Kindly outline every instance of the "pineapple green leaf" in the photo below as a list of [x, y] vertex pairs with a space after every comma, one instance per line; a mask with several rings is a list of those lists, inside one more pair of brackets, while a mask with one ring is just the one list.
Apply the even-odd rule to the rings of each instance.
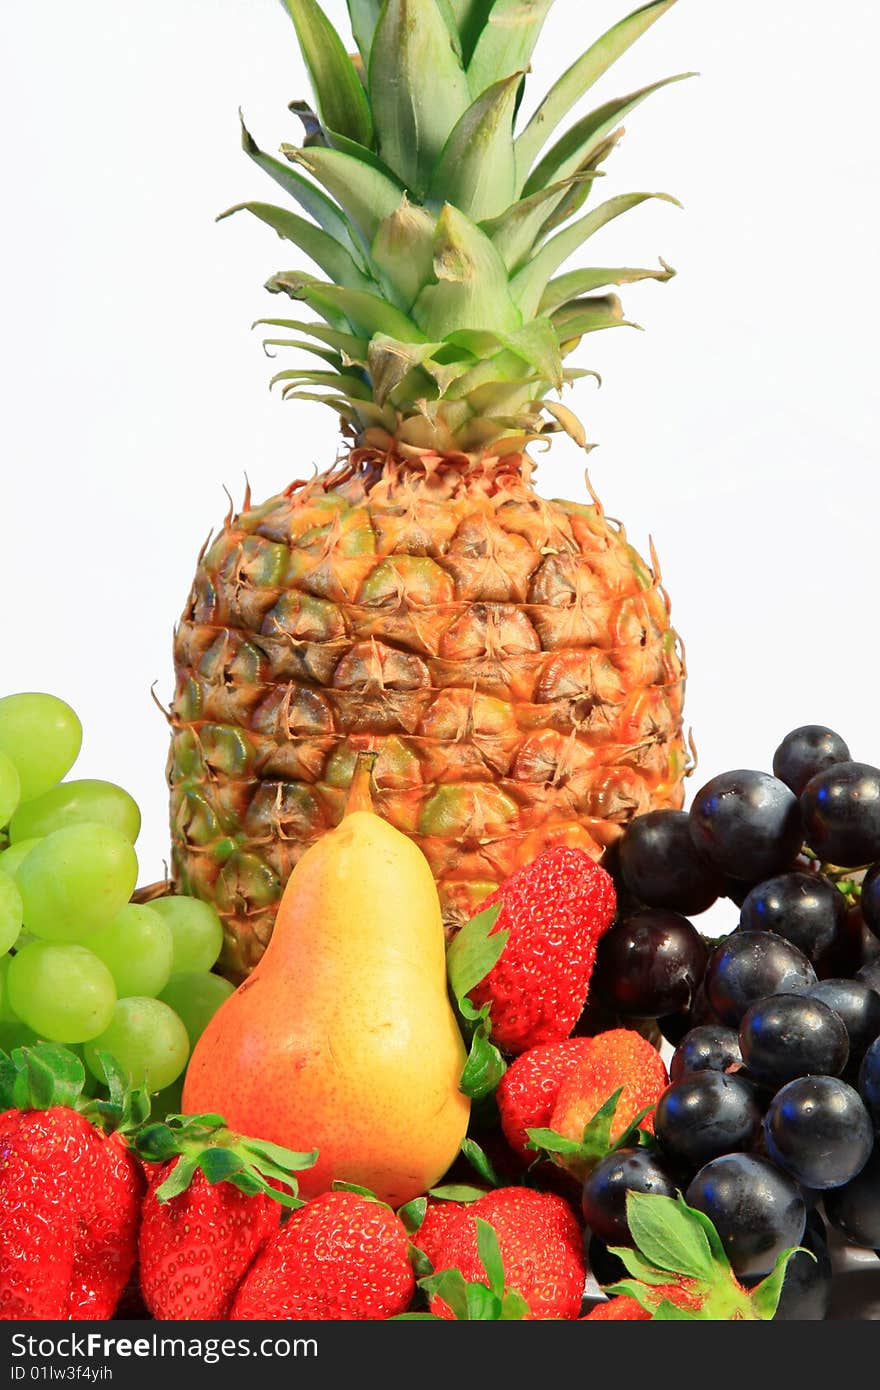
[[559, 347], [559, 337], [550, 319], [542, 316], [533, 320], [514, 332], [507, 334], [464, 330], [450, 335], [446, 341], [452, 345], [462, 347], [477, 357], [487, 357], [503, 346], [534, 368], [540, 379], [548, 382], [558, 389], [562, 387], [562, 365]]
[[262, 318], [255, 321], [253, 327], [261, 326], [283, 328], [290, 331], [304, 333], [327, 345], [350, 362], [355, 362], [362, 365], [366, 364], [369, 343], [367, 339], [313, 322], [280, 318]]
[[341, 356], [328, 347], [322, 347], [317, 343], [304, 340], [285, 338], [264, 338], [261, 343], [268, 357], [276, 357], [275, 353], [269, 351], [270, 348], [283, 347], [310, 353], [324, 361], [338, 372], [342, 372], [345, 365]]
[[353, 229], [338, 206], [316, 185], [288, 165], [264, 153], [255, 142], [240, 116], [243, 149], [256, 164], [273, 178], [278, 185], [302, 207], [305, 212], [326, 232], [333, 237], [360, 261], [360, 254]]
[[352, 33], [364, 64], [368, 67], [375, 30], [382, 7], [382, 0], [347, 0], [347, 5]]
[[510, 296], [507, 273], [500, 256], [485, 233], [461, 212], [447, 203], [437, 222], [434, 247], [434, 270], [438, 283], [425, 286], [414, 306], [413, 315], [426, 338], [441, 339], [458, 330], [468, 328], [488, 329], [500, 332], [512, 332], [522, 326], [522, 316]]
[[514, 203], [498, 216], [490, 219], [481, 219], [481, 226], [496, 247], [510, 272], [516, 271], [527, 258], [548, 218], [548, 210], [564, 196], [569, 189], [584, 184], [590, 185], [597, 174], [596, 170], [575, 175], [538, 191], [526, 198]]
[[374, 239], [382, 221], [399, 206], [403, 191], [396, 182], [354, 156], [337, 150], [311, 147], [305, 151], [282, 145], [282, 150], [286, 157], [298, 163], [317, 179], [338, 202], [349, 216], [368, 245]]
[[[399, 186], [396, 177], [390, 169], [374, 151], [331, 130], [325, 132], [326, 138], [322, 143], [352, 157], [361, 163], [375, 170], [391, 182]], [[311, 148], [315, 142], [306, 141], [304, 148]], [[290, 147], [282, 145], [282, 152]]]
[[510, 283], [511, 293], [526, 318], [532, 317], [537, 311], [552, 275], [567, 258], [601, 228], [630, 209], [650, 199], [658, 199], [680, 205], [668, 194], [632, 193], [609, 199], [577, 222], [558, 233], [537, 252]]
[[550, 314], [579, 297], [597, 289], [631, 284], [647, 279], [664, 282], [674, 277], [675, 271], [661, 259], [661, 268], [657, 270], [648, 268], [611, 268], [597, 267], [580, 269], [565, 273], [549, 282], [540, 300], [539, 311], [544, 314]]
[[384, 299], [371, 293], [316, 281], [310, 277], [295, 273], [285, 272], [273, 277], [267, 285], [270, 289], [287, 293], [294, 299], [302, 299], [336, 327], [342, 322], [350, 325], [356, 333], [371, 338], [380, 332], [407, 342], [422, 342], [424, 338], [412, 321]]
[[370, 257], [391, 297], [401, 308], [409, 310], [424, 285], [433, 278], [433, 249], [435, 220], [425, 209], [411, 202], [404, 196], [398, 207], [381, 223], [371, 248]]
[[354, 373], [338, 372], [310, 371], [293, 368], [278, 372], [270, 379], [270, 387], [282, 381], [328, 388], [340, 391], [349, 401], [372, 401], [372, 394], [368, 384], [362, 377]]
[[368, 360], [374, 399], [383, 406], [391, 393], [412, 370], [425, 362], [443, 346], [438, 343], [407, 343], [383, 334], [377, 334], [369, 343]]
[[511, 135], [517, 96], [522, 74], [516, 73], [490, 86], [462, 115], [447, 140], [431, 181], [429, 199], [439, 204], [448, 201], [475, 221], [493, 217], [509, 206], [515, 195], [515, 159]]
[[374, 286], [374, 282], [361, 270], [347, 250], [331, 235], [291, 211], [261, 202], [250, 202], [237, 205], [220, 214], [218, 221], [241, 211], [247, 211], [273, 229], [283, 239], [293, 242], [336, 283], [353, 288], [367, 289]]
[[478, 97], [491, 85], [515, 73], [522, 73], [528, 68], [539, 34], [554, 0], [494, 0], [467, 67], [468, 84], [474, 97]]
[[447, 0], [448, 8], [460, 38], [460, 48], [465, 64], [469, 61], [495, 0]]
[[562, 345], [562, 352], [565, 357], [574, 349], [580, 339], [588, 333], [616, 327], [639, 327], [624, 318], [621, 302], [616, 295], [590, 297], [572, 302], [570, 313], [566, 310], [553, 314], [552, 320]]
[[471, 102], [467, 80], [445, 19], [435, 0], [385, 0], [374, 38], [370, 62], [369, 87], [379, 151], [383, 159], [411, 192], [421, 195], [428, 186], [432, 172], [450, 131]]
[[326, 127], [368, 147], [373, 146], [373, 123], [369, 103], [356, 70], [340, 38], [316, 0], [281, 0], [293, 20], [303, 57], [308, 70], [322, 122]]
[[610, 155], [624, 134], [624, 128], [621, 126], [611, 133], [589, 156], [578, 168], [577, 175], [581, 176], [580, 181], [574, 181], [553, 208], [536, 237], [536, 241], [543, 241], [555, 230], [575, 215], [589, 198], [595, 178], [604, 177], [604, 171], [598, 168]]
[[612, 65], [642, 34], [674, 4], [676, 0], [653, 0], [616, 24], [589, 48], [558, 80], [540, 105], [516, 142], [516, 159], [522, 182], [548, 139], [577, 102]]
[[[667, 78], [607, 103], [586, 115], [567, 131], [526, 178], [522, 191], [525, 197], [552, 181], [564, 178], [576, 172], [605, 140], [617, 123], [649, 96], [665, 87], [696, 75], [688, 72]], [[517, 161], [520, 178], [524, 173], [523, 165]]]

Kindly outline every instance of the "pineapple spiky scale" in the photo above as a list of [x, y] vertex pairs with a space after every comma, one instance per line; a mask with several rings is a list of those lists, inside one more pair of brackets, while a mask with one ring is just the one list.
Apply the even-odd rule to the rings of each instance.
[[183, 888], [215, 901], [226, 924], [225, 968], [238, 979], [248, 973], [267, 944], [282, 887], [301, 854], [341, 817], [357, 751], [375, 750], [376, 809], [421, 846], [435, 873], [451, 929], [503, 879], [551, 844], [566, 843], [599, 855], [635, 812], [681, 804], [686, 761], [681, 734], [684, 671], [661, 582], [597, 505], [542, 500], [532, 488], [528, 443], [563, 429], [583, 445], [583, 428], [557, 395], [583, 374], [564, 363], [588, 333], [626, 323], [615, 288], [641, 279], [668, 280], [670, 268], [564, 268], [568, 258], [602, 228], [656, 194], [619, 194], [580, 216], [620, 136], [619, 121], [665, 82], [604, 104], [559, 135], [558, 128], [584, 92], [675, 0], [653, 0], [613, 27], [563, 75], [518, 132], [520, 98], [535, 42], [552, 1], [348, 0], [359, 59], [353, 62], [316, 0], [285, 0], [315, 88], [317, 113], [298, 101], [306, 142], [270, 157], [243, 127], [244, 151], [298, 204], [298, 211], [255, 202], [240, 205], [306, 254], [326, 279], [299, 270], [278, 272], [266, 283], [317, 317], [263, 319], [273, 344], [318, 358], [276, 373], [286, 397], [324, 400], [340, 417], [350, 451], [326, 473], [230, 518], [202, 558], [174, 646], [177, 677], [170, 762], [174, 874]]
[[552, 843], [576, 845], [597, 856], [636, 811], [681, 803], [682, 664], [669, 632], [666, 596], [601, 508], [540, 500], [521, 473], [483, 461], [476, 489], [458, 467], [430, 458], [422, 471], [388, 461], [377, 477], [327, 475], [230, 519], [204, 557], [176, 641], [178, 681], [171, 774], [176, 876], [185, 888], [215, 901], [227, 923], [226, 969], [244, 976], [266, 946], [280, 890], [301, 853], [341, 817], [358, 749], [377, 750], [375, 808], [422, 847], [438, 880], [448, 923], [459, 921], [500, 881]]

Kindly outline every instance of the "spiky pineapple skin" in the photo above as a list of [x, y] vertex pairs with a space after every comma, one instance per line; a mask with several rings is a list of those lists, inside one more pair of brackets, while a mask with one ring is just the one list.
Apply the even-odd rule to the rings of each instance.
[[683, 662], [661, 582], [598, 506], [541, 499], [529, 484], [530, 460], [521, 456], [475, 462], [428, 453], [406, 461], [361, 450], [333, 470], [229, 518], [202, 557], [175, 639], [176, 680], [169, 765], [174, 876], [180, 888], [216, 903], [227, 934], [221, 965], [232, 979], [245, 978], [267, 946], [282, 888], [302, 852], [341, 818], [357, 750], [375, 749], [375, 809], [417, 843], [431, 863], [450, 928], [512, 872], [552, 844], [565, 843], [599, 856], [634, 815], [655, 807], [680, 807], [687, 760], [682, 738]]

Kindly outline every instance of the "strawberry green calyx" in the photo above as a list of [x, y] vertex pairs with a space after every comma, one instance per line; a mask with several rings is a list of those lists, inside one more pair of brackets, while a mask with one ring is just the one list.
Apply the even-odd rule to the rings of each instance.
[[[452, 1268], [431, 1273], [419, 1279], [419, 1286], [429, 1298], [438, 1297], [448, 1306], [455, 1320], [523, 1320], [530, 1316], [529, 1305], [520, 1293], [506, 1286], [503, 1262], [495, 1230], [486, 1220], [476, 1218], [478, 1254], [488, 1282], [466, 1281], [460, 1270]], [[413, 1314], [403, 1314], [402, 1318], [440, 1320], [436, 1314], [422, 1312]]]
[[[317, 1149], [307, 1153], [297, 1153], [268, 1142], [235, 1134], [227, 1128], [222, 1117], [214, 1114], [168, 1115], [164, 1122], [145, 1126], [135, 1137], [133, 1146], [139, 1157], [148, 1163], [175, 1164], [155, 1192], [160, 1202], [169, 1201], [186, 1190], [197, 1171], [211, 1184], [227, 1182], [249, 1196], [260, 1192], [292, 1210], [305, 1204], [298, 1196], [297, 1173], [313, 1166], [317, 1158]], [[275, 1184], [281, 1184], [286, 1190], [279, 1190]]]
[[75, 1109], [99, 1128], [131, 1135], [147, 1121], [150, 1111], [150, 1099], [145, 1087], [132, 1088], [127, 1076], [109, 1052], [101, 1051], [98, 1056], [105, 1074], [108, 1096], [103, 1098], [85, 1096], [86, 1075], [82, 1060], [67, 1047], [51, 1043], [39, 1043], [16, 1049], [10, 1055], [0, 1051], [0, 1110], [44, 1110], [56, 1107]]
[[652, 1136], [639, 1129], [642, 1122], [654, 1107], [647, 1106], [635, 1116], [613, 1143], [611, 1135], [615, 1116], [623, 1090], [622, 1086], [612, 1094], [586, 1125], [580, 1140], [569, 1139], [550, 1128], [527, 1128], [529, 1148], [535, 1150], [540, 1157], [547, 1157], [580, 1178], [585, 1177], [601, 1160], [619, 1149], [635, 1143], [648, 1145], [653, 1142]]
[[459, 1017], [463, 1033], [469, 1044], [469, 1053], [459, 1085], [461, 1092], [474, 1100], [483, 1099], [494, 1091], [506, 1069], [506, 1064], [499, 1050], [491, 1041], [490, 1004], [477, 1008], [468, 997], [469, 993], [486, 978], [501, 956], [509, 936], [508, 930], [494, 931], [501, 909], [501, 904], [496, 904], [478, 913], [460, 928], [447, 950], [447, 973], [450, 989]]
[[627, 1193], [627, 1219], [636, 1249], [614, 1248], [613, 1253], [618, 1256], [631, 1276], [603, 1290], [610, 1296], [622, 1295], [632, 1297], [656, 1320], [772, 1320], [776, 1312], [788, 1263], [800, 1247], [782, 1252], [772, 1271], [758, 1286], [747, 1290], [736, 1279], [715, 1226], [705, 1214], [689, 1207], [681, 1196], [675, 1199], [658, 1194]]

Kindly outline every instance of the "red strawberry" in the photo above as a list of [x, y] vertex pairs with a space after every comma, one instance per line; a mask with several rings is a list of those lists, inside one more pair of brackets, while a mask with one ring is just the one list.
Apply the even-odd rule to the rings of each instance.
[[[568, 1204], [554, 1194], [521, 1187], [511, 1187], [492, 1190], [472, 1203], [429, 1201], [424, 1219], [413, 1239], [437, 1271], [457, 1268], [467, 1282], [489, 1284], [477, 1246], [477, 1218], [487, 1221], [495, 1232], [504, 1269], [505, 1285], [525, 1298], [532, 1319], [575, 1319], [580, 1309], [586, 1274], [582, 1232]], [[441, 1317], [452, 1318], [452, 1310], [437, 1296], [431, 1298], [431, 1310]]]
[[[683, 1279], [678, 1282], [660, 1285], [645, 1286], [645, 1294], [656, 1308], [665, 1301], [688, 1312], [698, 1312], [702, 1304], [698, 1281]], [[619, 1295], [595, 1306], [582, 1320], [651, 1320], [653, 1313], [641, 1305], [636, 1298], [626, 1295]]]
[[73, 1273], [74, 1245], [78, 1229], [77, 1203], [81, 1192], [91, 1187], [91, 1125], [81, 1116], [65, 1106], [25, 1112], [9, 1110], [0, 1115], [0, 1320], [57, 1320], [66, 1318]]
[[[589, 1045], [582, 1059], [571, 1068], [560, 1085], [548, 1127], [568, 1140], [580, 1141], [586, 1127], [600, 1109], [617, 1091], [621, 1092], [610, 1126], [609, 1144], [613, 1146], [642, 1110], [655, 1106], [668, 1082], [666, 1068], [657, 1050], [639, 1034], [629, 1029], [614, 1029], [586, 1041]], [[565, 1166], [580, 1177], [585, 1170], [576, 1157], [564, 1157]], [[648, 1114], [640, 1123], [639, 1128], [653, 1132], [653, 1114]]]
[[583, 1060], [592, 1044], [592, 1039], [578, 1037], [532, 1048], [515, 1058], [501, 1079], [495, 1093], [503, 1133], [512, 1149], [523, 1159], [531, 1163], [536, 1157], [535, 1150], [528, 1147], [528, 1128], [548, 1128], [561, 1084], [577, 1064]]
[[481, 904], [481, 911], [499, 902], [503, 906], [492, 933], [507, 929], [509, 937], [498, 961], [468, 997], [478, 1009], [489, 1003], [492, 1041], [507, 1052], [517, 1054], [535, 1046], [559, 1041], [571, 1034], [586, 1001], [598, 940], [610, 925], [616, 909], [612, 877], [582, 850], [560, 847], [546, 851], [512, 877]]
[[216, 1116], [168, 1117], [167, 1122], [148, 1126], [137, 1138], [138, 1153], [147, 1160], [166, 1159], [155, 1169], [143, 1206], [138, 1249], [141, 1290], [147, 1308], [159, 1320], [213, 1320], [227, 1318], [237, 1289], [253, 1262], [280, 1224], [281, 1204], [299, 1207], [294, 1173], [314, 1162], [314, 1155], [299, 1155], [230, 1133]]
[[330, 1320], [381, 1320], [404, 1313], [414, 1293], [414, 1274], [409, 1258], [408, 1234], [401, 1220], [388, 1206], [357, 1193], [340, 1190], [324, 1193], [297, 1210], [264, 1248], [241, 1285], [231, 1310], [232, 1320], [295, 1319]]
[[76, 1244], [67, 1317], [76, 1320], [104, 1320], [112, 1316], [130, 1277], [135, 1260], [142, 1200], [146, 1185], [141, 1167], [129, 1149], [126, 1139], [116, 1131], [108, 1135], [94, 1130], [94, 1156], [87, 1204], [81, 1219], [79, 1237]]
[[139, 1169], [120, 1134], [108, 1136], [87, 1117], [126, 1126], [140, 1118], [141, 1105], [113, 1070], [110, 1100], [97, 1107], [82, 1096], [85, 1077], [81, 1061], [68, 1050], [48, 1043], [0, 1055], [0, 1103], [10, 1106], [0, 1117], [0, 1314], [3, 1318], [102, 1319], [110, 1317], [133, 1268], [142, 1186]]

